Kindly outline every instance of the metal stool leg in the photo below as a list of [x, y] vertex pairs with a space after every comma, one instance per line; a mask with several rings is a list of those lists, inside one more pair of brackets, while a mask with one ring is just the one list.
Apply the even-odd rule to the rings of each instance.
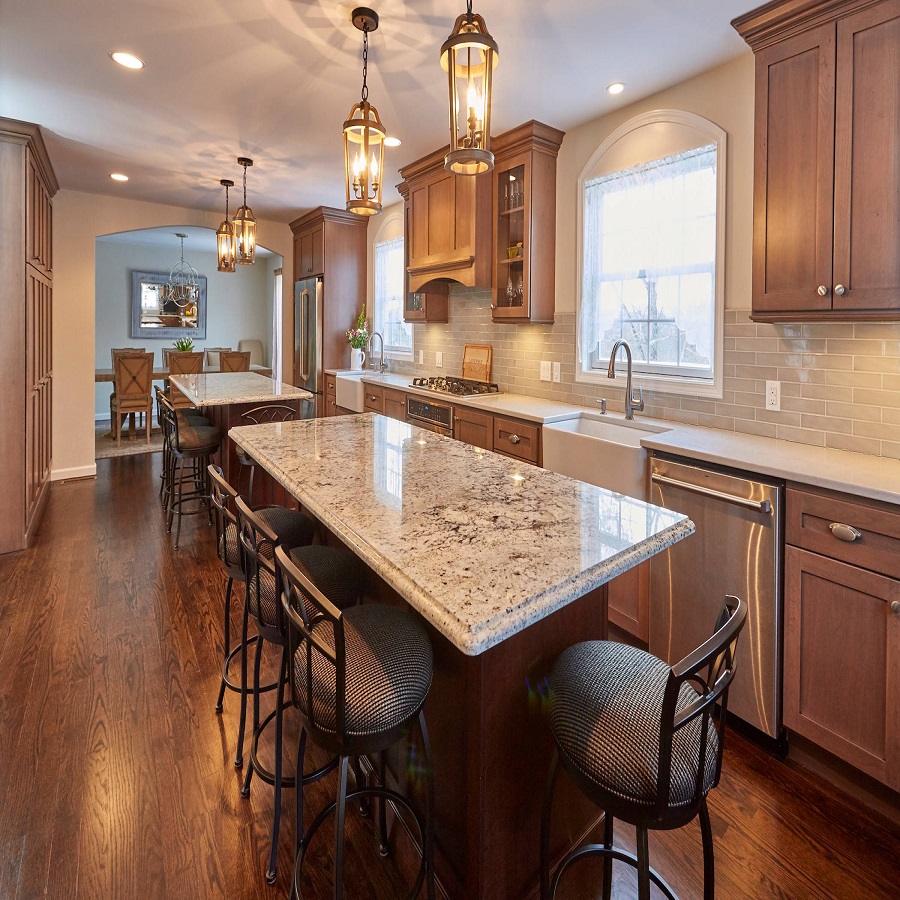
[[[277, 692], [276, 690], [275, 752], [274, 773], [275, 777], [274, 792], [274, 812], [269, 867], [266, 873], [266, 882], [272, 885], [276, 879], [277, 853], [281, 814], [282, 776], [283, 750], [282, 746], [283, 724], [283, 706], [285, 677], [288, 666], [288, 647], [284, 646], [281, 659]], [[296, 788], [302, 794], [302, 772]]]
[[223, 670], [218, 698], [215, 709], [217, 713], [223, 712], [223, 703], [226, 686], [226, 678], [229, 656], [231, 652], [230, 629], [231, 596], [233, 585], [233, 578], [229, 576], [226, 591], [224, 609], [224, 655]]
[[426, 887], [428, 900], [435, 900], [434, 842], [434, 816], [435, 812], [434, 775], [430, 743], [424, 715], [424, 711], [419, 711], [419, 722], [425, 756], [426, 784], [426, 812], [424, 846]]
[[[260, 718], [260, 692], [259, 692], [261, 673], [262, 640], [258, 638], [256, 644], [256, 649], [254, 667], [253, 698], [253, 726], [251, 734], [255, 735], [258, 730]], [[250, 787], [254, 768], [252, 764], [247, 770], [244, 783], [241, 790], [242, 797], [249, 797], [250, 793]]]
[[[387, 830], [386, 812], [387, 802], [385, 798], [379, 799], [379, 829], [380, 839], [379, 854], [385, 859], [389, 854], [389, 846]], [[385, 753], [383, 750], [379, 755], [379, 777], [381, 786], [386, 786], [386, 776]]]
[[342, 900], [343, 894], [344, 829], [348, 772], [348, 760], [347, 756], [342, 756], [339, 765], [339, 785], [335, 815], [334, 873], [334, 900]]
[[639, 827], [637, 827], [637, 837], [636, 844], [637, 854], [638, 894], [639, 900], [650, 900], [650, 880], [648, 834], [647, 829]]
[[241, 768], [243, 764], [243, 749], [246, 721], [247, 693], [247, 651], [249, 616], [249, 605], [246, 595], [243, 613], [241, 654], [241, 696], [237, 750], [234, 764], [236, 768]]
[[714, 900], [715, 892], [715, 884], [713, 838], [707, 803], [708, 799], [704, 798], [700, 807], [699, 815], [702, 839], [704, 870], [704, 900]]
[[[611, 896], [612, 878], [612, 865], [613, 859], [611, 855], [604, 855], [603, 884], [603, 900], [610, 900]], [[604, 847], [612, 850], [614, 837], [614, 820], [612, 816], [609, 812], [605, 812], [604, 827]]]
[[554, 790], [559, 767], [559, 759], [558, 752], [554, 751], [545, 791], [542, 813], [541, 824], [540, 867], [540, 900], [550, 900], [550, 827]]

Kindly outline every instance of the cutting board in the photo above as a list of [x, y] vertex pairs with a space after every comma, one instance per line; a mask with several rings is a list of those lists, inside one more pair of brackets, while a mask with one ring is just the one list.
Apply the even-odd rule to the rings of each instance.
[[462, 368], [462, 378], [486, 382], [490, 381], [492, 358], [492, 345], [465, 344]]

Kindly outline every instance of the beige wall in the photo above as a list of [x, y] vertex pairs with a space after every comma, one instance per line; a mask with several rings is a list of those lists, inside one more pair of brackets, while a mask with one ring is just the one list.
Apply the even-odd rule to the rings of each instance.
[[[53, 480], [95, 474], [94, 447], [95, 238], [101, 235], [144, 228], [189, 225], [217, 228], [221, 220], [221, 212], [208, 212], [63, 190], [54, 199], [54, 281], [53, 366], [54, 384], [53, 407]], [[286, 312], [292, 309], [293, 270], [292, 234], [287, 224], [259, 221], [257, 242], [284, 257], [284, 303]], [[290, 346], [292, 322], [285, 322], [284, 345]]]

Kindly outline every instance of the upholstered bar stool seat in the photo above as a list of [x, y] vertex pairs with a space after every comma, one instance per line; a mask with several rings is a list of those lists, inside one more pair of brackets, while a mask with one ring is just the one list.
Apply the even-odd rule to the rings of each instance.
[[[648, 808], [656, 802], [662, 702], [671, 667], [651, 654], [625, 644], [608, 641], [592, 641], [570, 647], [557, 660], [550, 683], [553, 698], [549, 720], [560, 752], [583, 776], [625, 802]], [[676, 734], [672, 750], [672, 777], [669, 794], [669, 807], [685, 805], [693, 800], [697, 761], [701, 751], [701, 721], [696, 719]], [[719, 736], [712, 730], [702, 784], [704, 794], [714, 785]], [[676, 711], [683, 710], [701, 696], [687, 683], [680, 688]]]

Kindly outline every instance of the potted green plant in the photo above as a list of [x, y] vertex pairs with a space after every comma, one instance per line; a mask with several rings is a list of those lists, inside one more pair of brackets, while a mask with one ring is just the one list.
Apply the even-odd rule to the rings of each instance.
[[179, 352], [191, 352], [193, 349], [193, 342], [191, 338], [184, 337], [186, 338], [179, 338], [174, 341], [174, 349]]
[[364, 365], [365, 357], [364, 349], [367, 345], [369, 337], [366, 320], [366, 307], [363, 305], [355, 326], [347, 331], [346, 335], [351, 348], [351, 359], [350, 368], [354, 371], [361, 371]]

